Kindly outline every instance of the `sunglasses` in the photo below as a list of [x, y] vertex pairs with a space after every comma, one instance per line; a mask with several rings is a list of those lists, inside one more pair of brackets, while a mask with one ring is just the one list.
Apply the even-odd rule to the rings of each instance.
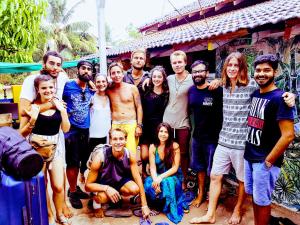
[[192, 70], [192, 74], [201, 74], [207, 71], [208, 70]]
[[84, 91], [82, 91], [81, 94], [82, 101], [86, 101], [86, 96]]
[[83, 71], [84, 70], [92, 71], [92, 68], [87, 66], [84, 66], [84, 65], [80, 67]]

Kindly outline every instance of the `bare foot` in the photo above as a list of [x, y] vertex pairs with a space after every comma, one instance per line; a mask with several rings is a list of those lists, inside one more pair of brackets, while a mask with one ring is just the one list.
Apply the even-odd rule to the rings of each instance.
[[97, 218], [103, 218], [104, 216], [104, 212], [102, 208], [97, 208], [99, 209], [94, 209], [94, 216]]
[[65, 217], [67, 218], [71, 218], [73, 215], [72, 211], [70, 210], [66, 203], [64, 203], [63, 210], [62, 210]]
[[215, 217], [212, 217], [205, 215], [201, 217], [197, 217], [191, 218], [193, 219], [189, 221], [189, 223], [194, 224], [200, 224], [207, 223], [214, 224], [215, 222]]
[[235, 225], [240, 223], [242, 218], [241, 213], [239, 210], [234, 210], [232, 215], [228, 222], [230, 224]]
[[191, 203], [191, 205], [198, 208], [201, 204], [202, 200], [202, 199], [200, 196], [199, 198], [199, 194]]

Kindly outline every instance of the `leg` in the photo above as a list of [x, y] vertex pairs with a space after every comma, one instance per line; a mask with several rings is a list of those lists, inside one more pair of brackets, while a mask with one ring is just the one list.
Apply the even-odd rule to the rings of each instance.
[[186, 178], [189, 164], [189, 151], [190, 133], [189, 128], [184, 128], [186, 129], [180, 129], [176, 130], [176, 141], [178, 142], [180, 149], [181, 155], [180, 162], [181, 160], [180, 164], [183, 172], [184, 178]]
[[139, 194], [139, 189], [138, 185], [133, 181], [131, 180], [127, 182], [121, 187], [120, 192], [122, 196], [130, 196]]
[[63, 174], [63, 169], [62, 160], [58, 158], [57, 158], [52, 161], [52, 168], [49, 172], [52, 190], [53, 192], [53, 200], [56, 212], [56, 217], [58, 218], [63, 215], [62, 210], [64, 198], [63, 183], [64, 183], [62, 174]]
[[42, 170], [44, 174], [44, 178], [46, 190], [46, 194], [47, 208], [49, 224], [53, 224], [55, 220], [54, 221], [54, 216], [51, 206], [49, 193], [48, 188], [48, 177], [47, 177], [48, 175], [47, 170], [45, 162]]
[[77, 183], [77, 179], [79, 171], [79, 168], [77, 167], [67, 167], [66, 173], [70, 188], [70, 192], [75, 192], [76, 190]]
[[104, 212], [102, 206], [101, 208], [101, 204], [104, 204], [109, 202], [109, 199], [105, 192], [98, 192], [97, 195], [96, 194], [93, 198], [93, 202], [94, 201], [98, 204], [100, 204], [99, 208], [95, 209], [94, 210], [94, 216], [97, 218], [103, 218], [104, 216]]
[[73, 215], [72, 211], [71, 211], [66, 202], [67, 202], [67, 191], [66, 182], [67, 180], [66, 171], [64, 167], [63, 175], [63, 179], [64, 197], [63, 208], [62, 208], [64, 216], [67, 218], [71, 218]]
[[208, 211], [207, 211], [206, 215], [205, 215], [201, 217], [196, 217], [191, 220], [190, 223], [194, 224], [205, 223], [215, 223], [216, 219], [216, 210], [219, 196], [220, 196], [222, 185], [222, 181], [223, 175], [211, 175], [211, 179], [210, 188]]
[[242, 216], [242, 208], [245, 197], [245, 193], [244, 182], [239, 181], [238, 193], [238, 197], [236, 206], [235, 207], [232, 215], [230, 219], [229, 220], [229, 224], [239, 224], [241, 220]]
[[256, 222], [255, 225], [269, 225], [269, 223], [271, 212], [271, 205], [265, 206], [260, 206], [253, 203], [253, 208], [255, 208], [254, 212], [255, 214], [254, 213], [255, 222]]
[[197, 207], [199, 207], [203, 199], [205, 187], [205, 172], [200, 172], [197, 174], [198, 182], [198, 187], [199, 191], [197, 197], [192, 201], [191, 205]]
[[140, 147], [141, 149], [140, 154], [142, 155], [140, 155], [142, 162], [142, 177], [144, 180], [147, 176], [146, 168], [147, 164], [149, 161], [149, 152], [148, 145], [146, 144], [141, 144]]

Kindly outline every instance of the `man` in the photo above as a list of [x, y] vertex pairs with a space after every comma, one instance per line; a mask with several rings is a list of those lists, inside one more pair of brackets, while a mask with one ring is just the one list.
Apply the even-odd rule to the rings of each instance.
[[182, 51], [176, 51], [171, 54], [170, 59], [172, 68], [175, 74], [167, 76], [167, 79], [170, 93], [169, 97], [169, 101], [164, 113], [163, 122], [169, 123], [174, 131], [174, 137], [176, 141], [179, 144], [181, 153], [181, 165], [184, 176], [186, 178], [187, 171], [189, 163], [189, 152], [190, 130], [190, 126], [188, 112], [188, 90], [193, 84], [192, 76], [185, 69], [187, 62], [187, 58], [186, 54]]
[[142, 85], [145, 79], [149, 78], [150, 77], [149, 72], [143, 70], [144, 67], [146, 62], [146, 51], [143, 49], [136, 49], [138, 50], [134, 50], [131, 55], [131, 62], [132, 68], [128, 70], [125, 74], [123, 81], [127, 83], [132, 84], [138, 87], [139, 91], [143, 90], [142, 89]]
[[254, 78], [259, 86], [259, 90], [255, 91], [252, 96], [251, 108], [248, 117], [248, 133], [244, 158], [245, 158], [245, 189], [246, 193], [252, 195], [254, 217], [255, 225], [265, 225], [269, 224], [271, 211], [271, 195], [280, 172], [280, 168], [283, 160], [283, 154], [285, 150], [294, 138], [293, 115], [292, 109], [285, 104], [282, 96], [283, 92], [276, 87], [274, 80], [278, 66], [278, 58], [274, 55], [269, 54], [259, 56], [255, 59], [254, 66], [255, 70], [254, 74]]
[[[64, 71], [63, 73], [62, 64], [63, 60], [60, 54], [54, 51], [49, 51], [43, 56], [42, 69], [46, 71], [53, 77], [55, 81], [56, 91], [56, 98], [62, 99], [63, 90], [66, 82], [68, 81], [68, 77]], [[20, 95], [20, 102], [19, 106], [20, 108], [20, 112], [22, 116], [26, 116], [25, 109], [29, 109], [31, 106], [31, 104], [36, 97], [36, 92], [34, 86], [34, 80], [38, 74], [34, 74], [27, 77], [26, 78], [23, 83], [22, 88]], [[51, 102], [39, 105], [40, 107], [40, 112], [44, 112], [51, 108], [55, 108], [55, 105]], [[66, 203], [66, 199], [65, 199], [63, 208], [63, 212], [66, 217], [71, 217], [72, 213], [68, 207]], [[59, 139], [60, 143], [61, 151], [65, 152], [64, 139], [64, 135], [62, 131], [60, 131], [60, 137]], [[51, 218], [51, 216], [48, 217]]]
[[194, 122], [194, 127], [192, 137], [192, 141], [190, 161], [191, 161], [190, 166], [193, 171], [197, 172], [198, 185], [199, 191], [197, 196], [192, 203], [193, 206], [199, 207], [205, 194], [205, 175], [210, 176], [214, 154], [218, 141], [219, 133], [222, 126], [222, 104], [223, 106], [222, 97], [222, 88], [220, 87], [214, 90], [209, 91], [209, 85], [207, 78], [209, 74], [207, 61], [197, 60], [191, 66], [191, 71], [194, 84], [189, 90], [188, 95], [188, 109], [192, 115], [192, 119]]
[[68, 195], [72, 207], [78, 209], [82, 208], [82, 203], [80, 199], [89, 197], [86, 193], [82, 192], [77, 185], [77, 179], [79, 171], [83, 174], [86, 168], [86, 163], [90, 153], [87, 148], [88, 144], [90, 120], [90, 103], [93, 92], [88, 87], [88, 83], [92, 78], [93, 65], [88, 60], [83, 60], [78, 62], [77, 66], [78, 70], [78, 75], [77, 79], [67, 82], [64, 89], [63, 98], [67, 105], [67, 112], [68, 112], [71, 125], [70, 131], [65, 134], [67, 176], [70, 187]]
[[138, 138], [142, 133], [142, 118], [143, 114], [139, 92], [136, 86], [123, 82], [124, 75], [122, 66], [119, 64], [114, 62], [109, 66], [108, 71], [109, 75], [113, 82], [111, 87], [106, 90], [111, 102], [112, 116], [112, 128], [116, 128], [118, 127], [124, 129], [128, 133], [126, 147], [130, 150], [133, 155], [135, 155], [138, 142]]
[[[91, 162], [90, 171], [88, 175], [85, 187], [87, 191], [97, 193], [94, 199], [98, 204], [102, 204], [110, 202], [117, 203], [125, 197], [140, 195], [143, 215], [146, 219], [149, 215], [150, 211], [147, 205], [146, 197], [141, 177], [139, 173], [135, 155], [131, 154], [125, 146], [127, 139], [127, 133], [125, 130], [118, 128], [112, 128], [109, 133], [111, 146], [106, 146], [99, 149], [99, 150]], [[94, 211], [98, 217], [103, 217], [104, 215], [101, 207]]]

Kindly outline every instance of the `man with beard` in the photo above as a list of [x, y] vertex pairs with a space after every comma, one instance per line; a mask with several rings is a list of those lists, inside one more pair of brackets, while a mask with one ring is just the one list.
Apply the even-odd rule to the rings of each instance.
[[[63, 72], [62, 65], [63, 60], [60, 54], [54, 51], [49, 51], [43, 56], [42, 69], [49, 74], [53, 78], [55, 82], [56, 96], [57, 98], [62, 99], [63, 90], [66, 82], [68, 81], [67, 73]], [[26, 108], [29, 112], [32, 103], [36, 98], [36, 92], [34, 86], [34, 80], [39, 74], [34, 74], [27, 77], [26, 78], [23, 83], [22, 88], [20, 95], [20, 102], [19, 106], [20, 108], [21, 116], [27, 116], [25, 110]], [[62, 151], [65, 156], [64, 135], [60, 129], [59, 145], [57, 147], [57, 151]], [[52, 102], [47, 102], [49, 103], [40, 104], [40, 113], [56, 107]], [[72, 213], [68, 207], [66, 203], [66, 199], [65, 199], [63, 208], [63, 212], [66, 217], [71, 217]], [[51, 216], [48, 217], [51, 218]]]
[[137, 87], [131, 84], [125, 83], [123, 80], [124, 76], [123, 71], [123, 67], [119, 63], [113, 62], [108, 69], [108, 73], [113, 82], [110, 88], [108, 88], [107, 93], [109, 97], [111, 102], [112, 118], [112, 128], [122, 128], [128, 133], [126, 146], [130, 151], [131, 153], [135, 155], [138, 142], [138, 138], [142, 133], [142, 120], [143, 114], [140, 96]]
[[70, 187], [68, 194], [70, 202], [73, 208], [79, 209], [83, 207], [80, 199], [89, 197], [86, 193], [82, 192], [77, 185], [77, 179], [79, 171], [83, 174], [86, 169], [86, 163], [90, 153], [87, 148], [88, 144], [90, 120], [90, 106], [91, 98], [94, 94], [88, 87], [88, 83], [92, 78], [93, 65], [87, 60], [78, 61], [77, 67], [78, 71], [78, 75], [77, 79], [67, 82], [64, 89], [63, 98], [67, 105], [67, 110], [71, 126], [70, 131], [65, 134], [67, 176]]
[[149, 72], [143, 70], [144, 67], [146, 62], [146, 51], [143, 49], [136, 49], [138, 50], [134, 50], [131, 55], [131, 60], [132, 68], [125, 72], [124, 78], [123, 81], [130, 84], [136, 85], [141, 93], [142, 90], [142, 85], [145, 79], [149, 78], [150, 76]]
[[254, 78], [260, 89], [255, 91], [251, 97], [251, 102], [250, 111], [248, 117], [248, 133], [244, 157], [245, 159], [245, 189], [246, 193], [252, 195], [254, 217], [255, 225], [265, 225], [269, 224], [271, 209], [271, 196], [278, 178], [283, 160], [283, 155], [285, 150], [294, 138], [293, 115], [292, 108], [288, 107], [284, 102], [283, 96], [283, 91], [277, 88], [274, 82], [275, 75], [278, 67], [278, 58], [274, 55], [268, 54], [259, 56], [255, 59], [254, 66], [255, 70], [254, 74]]
[[210, 175], [214, 154], [218, 141], [219, 133], [222, 126], [222, 88], [220, 87], [214, 90], [209, 90], [209, 82], [206, 80], [209, 74], [207, 61], [197, 60], [191, 66], [192, 77], [194, 84], [188, 91], [188, 109], [192, 115], [192, 119], [194, 122], [194, 128], [192, 136], [192, 142], [190, 160], [190, 165], [191, 169], [197, 172], [198, 185], [199, 191], [197, 196], [192, 203], [193, 206], [199, 207], [203, 199], [205, 192], [205, 177]]

